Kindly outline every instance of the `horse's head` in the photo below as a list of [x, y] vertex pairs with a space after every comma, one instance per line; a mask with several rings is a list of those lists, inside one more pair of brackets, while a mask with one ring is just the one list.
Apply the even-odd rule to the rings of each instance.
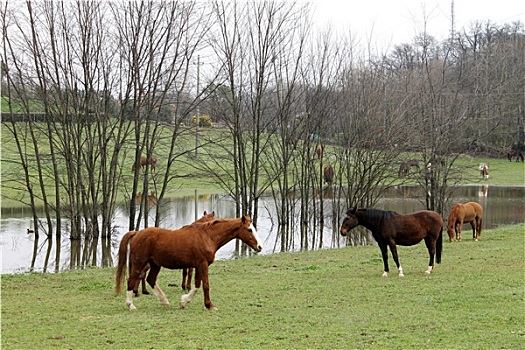
[[241, 227], [238, 232], [238, 238], [240, 239], [254, 250], [258, 252], [262, 251], [262, 245], [258, 235], [256, 229], [252, 223], [252, 220], [250, 216], [246, 215], [241, 218], [242, 222]]
[[342, 226], [341, 224], [340, 231], [341, 235], [346, 236], [347, 233], [352, 229], [359, 225], [359, 221], [356, 215], [357, 208], [353, 208], [349, 210], [348, 210], [346, 214], [347, 215], [343, 221]]
[[210, 212], [212, 213], [207, 213], [207, 211], [204, 211], [203, 216], [199, 219], [194, 222], [194, 224], [203, 223], [209, 222], [214, 220], [215, 215], [215, 211]]

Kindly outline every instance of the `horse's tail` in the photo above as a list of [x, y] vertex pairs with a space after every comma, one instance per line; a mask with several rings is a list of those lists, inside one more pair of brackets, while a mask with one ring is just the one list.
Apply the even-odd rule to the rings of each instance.
[[442, 224], [441, 228], [436, 244], [436, 261], [437, 263], [441, 263], [442, 248], [443, 244], [442, 245], [443, 230], [443, 226]]
[[115, 288], [116, 294], [120, 294], [122, 281], [124, 279], [126, 264], [128, 260], [128, 246], [131, 239], [138, 231], [130, 231], [123, 236], [119, 246], [118, 257], [118, 262], [116, 274], [116, 286]]

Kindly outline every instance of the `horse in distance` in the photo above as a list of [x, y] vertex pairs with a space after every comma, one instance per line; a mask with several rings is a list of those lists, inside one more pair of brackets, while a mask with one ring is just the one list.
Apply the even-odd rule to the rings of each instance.
[[139, 165], [142, 170], [146, 165], [151, 165], [152, 170], [155, 170], [156, 165], [157, 161], [157, 158], [153, 156], [148, 157], [142, 156], [141, 156], [139, 161], [137, 161], [132, 165], [132, 169], [133, 173]]
[[425, 210], [416, 212], [411, 214], [403, 215], [393, 211], [387, 211], [376, 209], [359, 209], [353, 208], [347, 211], [346, 216], [340, 228], [341, 235], [345, 236], [352, 229], [360, 225], [370, 230], [381, 251], [384, 265], [383, 277], [387, 277], [389, 272], [388, 257], [388, 248], [390, 248], [392, 255], [398, 269], [399, 277], [404, 277], [403, 269], [399, 261], [396, 245], [409, 246], [417, 244], [424, 239], [429, 255], [429, 264], [424, 274], [431, 274], [434, 268], [434, 256], [437, 263], [441, 263], [442, 245], [442, 238], [443, 220], [437, 212]]
[[511, 161], [512, 163], [512, 159], [515, 158], [515, 161], [518, 162], [521, 160], [521, 162], [524, 162], [525, 158], [523, 154], [520, 150], [516, 149], [512, 149], [507, 153], [507, 157], [510, 163]]
[[208, 272], [209, 266], [214, 262], [216, 251], [230, 241], [237, 238], [259, 253], [263, 249], [250, 215], [234, 219], [216, 219], [210, 222], [194, 225], [188, 225], [176, 230], [172, 230], [152, 227], [137, 231], [132, 235], [125, 235], [119, 246], [115, 291], [119, 295], [124, 277], [127, 260], [129, 260], [129, 276], [127, 282], [126, 306], [131, 310], [136, 310], [133, 300], [133, 291], [137, 289], [141, 279], [144, 275], [145, 265], [150, 264], [150, 269], [146, 280], [153, 289], [154, 293], [165, 307], [169, 307], [169, 302], [166, 296], [157, 284], [157, 277], [162, 266], [171, 269], [196, 268], [195, 286], [186, 294], [181, 297], [180, 307], [184, 308], [191, 300], [202, 284], [204, 293], [204, 303], [206, 308], [210, 310], [217, 310], [210, 300]]

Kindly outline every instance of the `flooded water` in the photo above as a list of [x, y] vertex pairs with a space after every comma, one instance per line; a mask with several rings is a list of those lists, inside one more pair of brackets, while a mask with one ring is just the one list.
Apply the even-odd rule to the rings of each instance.
[[[21, 273], [30, 271], [43, 272], [57, 272], [89, 266], [108, 267], [114, 266], [120, 238], [127, 232], [128, 219], [126, 207], [121, 207], [116, 211], [114, 223], [116, 234], [110, 239], [86, 240], [70, 241], [68, 234], [57, 240], [53, 235], [52, 240], [41, 234], [39, 239], [26, 231], [31, 228], [32, 222], [29, 211], [2, 208], [2, 217], [0, 221], [1, 246], [2, 250], [2, 273]], [[489, 186], [466, 186], [457, 189], [450, 203], [473, 201], [479, 202], [484, 207], [484, 230], [507, 224], [514, 224], [525, 221], [525, 187]], [[157, 205], [162, 205], [164, 220], [160, 226], [174, 229], [190, 223], [202, 215], [204, 211], [215, 211], [217, 217], [233, 217], [235, 212], [234, 205], [230, 197], [218, 195], [204, 195], [175, 198]], [[406, 186], [391, 189], [381, 200], [375, 208], [394, 210], [400, 213], [410, 213], [424, 208], [424, 197], [419, 188]], [[272, 198], [263, 198], [260, 203], [257, 228], [264, 247], [261, 254], [270, 254], [281, 250], [279, 230], [271, 223], [276, 222]], [[327, 249], [348, 245], [346, 238], [340, 236], [331, 219], [332, 213], [327, 210], [321, 242], [315, 244], [317, 249]], [[235, 246], [233, 240], [217, 252], [216, 259], [229, 259], [233, 257]], [[287, 245], [291, 251], [299, 250], [299, 232], [294, 233]], [[364, 238], [361, 243], [368, 244], [374, 242]], [[470, 225], [465, 229], [470, 233]]]

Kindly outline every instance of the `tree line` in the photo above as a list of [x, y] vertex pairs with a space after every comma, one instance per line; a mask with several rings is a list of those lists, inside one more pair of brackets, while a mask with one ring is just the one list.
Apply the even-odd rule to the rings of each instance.
[[[404, 180], [394, 176], [409, 152], [419, 160], [420, 171], [407, 174], [427, 192], [424, 207], [442, 213], [451, 190], [464, 174], [455, 162], [463, 153], [499, 156], [509, 147], [523, 148], [525, 105], [525, 30], [521, 22], [498, 25], [488, 22], [476, 22], [440, 42], [426, 31], [380, 55], [361, 48], [351, 35], [327, 28], [320, 32], [313, 30], [311, 4], [300, 2], [115, 2], [81, 1], [77, 2], [5, 2], [2, 6], [2, 80], [3, 112], [25, 114], [23, 124], [12, 118], [1, 121], [17, 147], [11, 160], [17, 163], [17, 173], [3, 175], [3, 184], [28, 191], [23, 200], [33, 209], [34, 228], [61, 235], [65, 221], [71, 238], [110, 236], [118, 198], [127, 198], [130, 230], [162, 223], [162, 200], [177, 184], [180, 162], [213, 179], [235, 200], [237, 216], [247, 212], [257, 221], [259, 199], [270, 192], [278, 209], [275, 220], [281, 232], [281, 250], [287, 250], [293, 232], [300, 230], [301, 248], [310, 249], [321, 243], [326, 207], [330, 205], [335, 228], [342, 213], [352, 206], [373, 206], [387, 188]], [[201, 112], [222, 126], [220, 134], [203, 132], [194, 122]], [[333, 180], [325, 185], [323, 172], [326, 167], [333, 167]], [[44, 203], [44, 218], [36, 208], [38, 203]], [[41, 113], [38, 121], [31, 118], [33, 112]], [[194, 137], [195, 144], [189, 147], [186, 139]], [[130, 158], [134, 166], [130, 175]]]

